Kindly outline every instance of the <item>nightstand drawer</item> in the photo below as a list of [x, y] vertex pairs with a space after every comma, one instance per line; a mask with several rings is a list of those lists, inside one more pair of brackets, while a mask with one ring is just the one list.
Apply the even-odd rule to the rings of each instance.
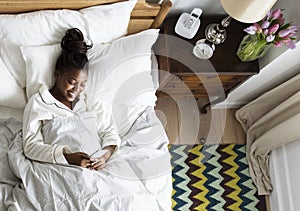
[[227, 75], [209, 74], [202, 74], [186, 75], [180, 74], [182, 75], [175, 75], [181, 80], [187, 82], [195, 82], [200, 81], [203, 83], [217, 83], [221, 81], [222, 82], [227, 82], [238, 83], [242, 81], [249, 76], [245, 75]]
[[220, 86], [227, 87], [232, 87], [237, 84], [236, 83], [230, 82], [221, 82], [223, 81], [217, 82], [211, 82], [193, 81], [170, 81], [164, 85], [164, 88], [169, 89], [183, 89], [187, 88], [192, 89], [201, 89], [207, 87], [216, 87]]
[[182, 87], [187, 86], [191, 88], [196, 88], [196, 87], [205, 85], [206, 86], [210, 85], [217, 86], [220, 84], [226, 85], [230, 85], [230, 83], [232, 87], [237, 84], [249, 77], [248, 75], [204, 75], [206, 74], [198, 75], [186, 75], [180, 74], [182, 75], [176, 75], [168, 78], [164, 78], [164, 80], [160, 82], [162, 85], [167, 87], [169, 88], [173, 87], [174, 88], [178, 88]]
[[209, 84], [196, 83], [192, 83], [186, 82], [188, 83], [180, 82], [172, 82], [174, 83], [169, 83], [167, 84], [162, 88], [160, 90], [160, 96], [162, 96], [161, 94], [164, 93], [174, 96], [189, 96], [193, 95], [197, 97], [218, 96], [224, 94], [226, 91], [231, 89], [231, 84], [227, 85], [228, 84], [217, 84], [213, 83]]
[[186, 96], [192, 94], [196, 97], [202, 97], [223, 95], [235, 87], [235, 86], [248, 77], [247, 75], [228, 75], [206, 74], [199, 74], [195, 75], [185, 74], [179, 74], [165, 79], [161, 87], [161, 91], [158, 96], [163, 96], [162, 92], [166, 92], [173, 96]]

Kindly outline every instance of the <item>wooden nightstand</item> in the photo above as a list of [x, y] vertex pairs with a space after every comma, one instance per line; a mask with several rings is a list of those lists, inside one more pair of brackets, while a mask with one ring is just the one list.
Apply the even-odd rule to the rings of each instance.
[[204, 32], [207, 25], [211, 23], [220, 23], [224, 16], [201, 16], [201, 25], [199, 30], [194, 38], [189, 40], [181, 37], [176, 34], [174, 30], [178, 17], [165, 19], [161, 32], [162, 33], [154, 47], [155, 54], [158, 55], [159, 69], [165, 71], [160, 71], [160, 87], [157, 93], [158, 97], [171, 96], [175, 98], [180, 97], [193, 96], [197, 99], [201, 97], [209, 97], [214, 100], [201, 108], [201, 113], [206, 113], [206, 108], [212, 104], [225, 100], [229, 92], [249, 77], [259, 72], [259, 66], [258, 61], [246, 62], [241, 62], [236, 54], [239, 44], [245, 34], [242, 30], [247, 26], [232, 19], [230, 26], [226, 28], [227, 34], [227, 38], [224, 43], [217, 45], [213, 56], [208, 60], [202, 60], [194, 56], [192, 52], [195, 44], [199, 39], [205, 38]]

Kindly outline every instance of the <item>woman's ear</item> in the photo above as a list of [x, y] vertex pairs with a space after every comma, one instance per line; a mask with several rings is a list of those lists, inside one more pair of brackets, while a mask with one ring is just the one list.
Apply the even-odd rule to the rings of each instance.
[[60, 74], [57, 70], [56, 70], [54, 74], [55, 80], [57, 80], [59, 78]]

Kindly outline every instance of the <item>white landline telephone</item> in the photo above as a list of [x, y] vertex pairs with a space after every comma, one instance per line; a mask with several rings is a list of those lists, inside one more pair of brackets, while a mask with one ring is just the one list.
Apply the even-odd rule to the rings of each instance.
[[183, 37], [188, 39], [192, 39], [195, 35], [197, 32], [200, 26], [200, 17], [202, 13], [202, 9], [198, 8], [194, 8], [190, 14], [186, 13], [181, 14], [181, 15], [178, 20], [175, 27], [175, 32], [179, 35]]

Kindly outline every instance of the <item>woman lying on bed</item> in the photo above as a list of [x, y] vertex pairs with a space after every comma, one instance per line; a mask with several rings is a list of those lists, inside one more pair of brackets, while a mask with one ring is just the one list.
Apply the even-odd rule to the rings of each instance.
[[[55, 83], [53, 87], [42, 86], [36, 94], [31, 97], [25, 109], [23, 124], [24, 153], [29, 159], [44, 162], [63, 164], [70, 164], [97, 170], [104, 167], [105, 163], [119, 146], [121, 141], [117, 132], [111, 120], [100, 107], [96, 111], [88, 110], [82, 92], [84, 90], [88, 75], [88, 59], [86, 55], [87, 51], [91, 46], [86, 44], [83, 35], [79, 29], [74, 28], [67, 31], [61, 42], [62, 52], [57, 60], [55, 72]], [[94, 152], [96, 152], [102, 148], [106, 150], [105, 154], [97, 157], [91, 156]]]

